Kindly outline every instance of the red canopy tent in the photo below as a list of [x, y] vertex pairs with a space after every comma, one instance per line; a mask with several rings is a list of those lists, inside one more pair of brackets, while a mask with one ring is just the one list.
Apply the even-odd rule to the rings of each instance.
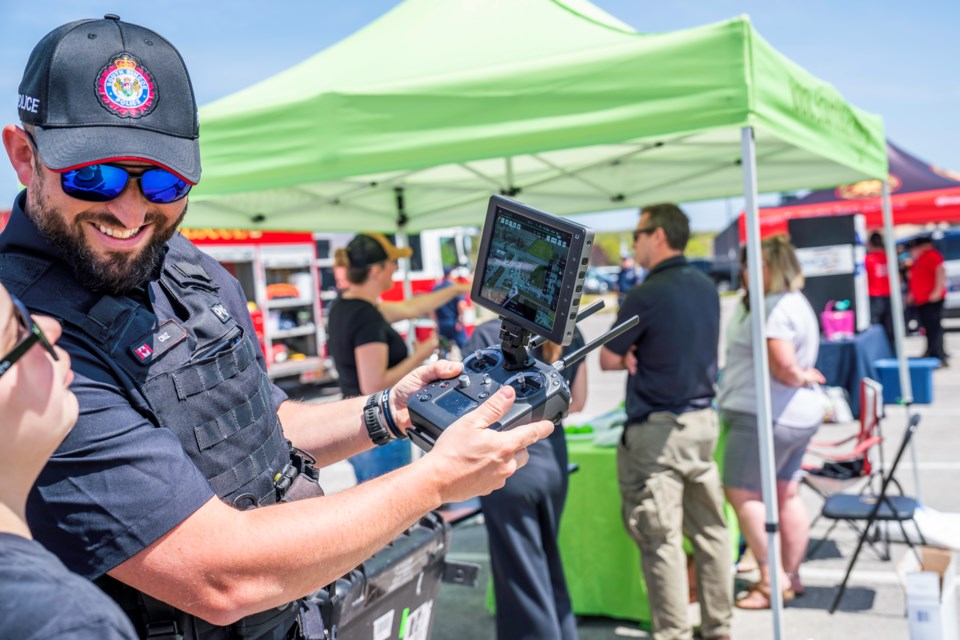
[[[888, 141], [887, 146], [889, 160], [892, 212], [895, 225], [937, 222], [960, 223], [960, 173], [937, 168], [907, 153]], [[880, 180], [869, 180], [830, 189], [814, 191], [786, 206], [760, 209], [761, 233], [762, 237], [787, 232], [787, 221], [792, 218], [813, 217], [859, 213], [865, 215], [867, 229], [877, 229], [883, 226]], [[745, 216], [741, 213], [739, 220], [739, 234], [742, 243], [746, 235]]]

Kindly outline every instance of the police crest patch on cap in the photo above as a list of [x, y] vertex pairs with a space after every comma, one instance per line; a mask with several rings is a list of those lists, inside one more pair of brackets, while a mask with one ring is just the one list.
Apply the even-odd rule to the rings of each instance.
[[137, 58], [124, 52], [112, 57], [108, 64], [102, 68], [97, 77], [96, 86], [100, 102], [103, 107], [121, 117], [139, 118], [150, 113], [157, 104], [158, 92], [151, 74], [145, 69]]

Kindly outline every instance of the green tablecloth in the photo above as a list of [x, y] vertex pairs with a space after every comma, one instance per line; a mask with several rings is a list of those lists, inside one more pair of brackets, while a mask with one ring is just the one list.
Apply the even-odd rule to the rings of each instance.
[[[580, 465], [580, 469], [571, 476], [568, 496], [560, 528], [559, 540], [566, 578], [575, 613], [581, 615], [595, 615], [642, 621], [650, 621], [648, 604], [637, 545], [626, 533], [620, 517], [620, 498], [616, 470], [616, 447], [595, 447], [590, 439], [585, 440], [568, 437], [570, 461]], [[731, 561], [736, 561], [740, 533], [733, 508], [727, 503], [725, 510], [730, 533]], [[726, 438], [724, 433], [718, 443], [715, 459], [722, 462]]]

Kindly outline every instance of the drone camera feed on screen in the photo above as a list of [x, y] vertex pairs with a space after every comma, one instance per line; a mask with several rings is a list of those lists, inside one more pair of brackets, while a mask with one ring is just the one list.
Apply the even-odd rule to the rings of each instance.
[[586, 267], [592, 247], [593, 231], [567, 220], [562, 219], [500, 196], [492, 196], [481, 241], [478, 265], [472, 296], [478, 303], [532, 333], [543, 336], [560, 344], [569, 344], [583, 287]]

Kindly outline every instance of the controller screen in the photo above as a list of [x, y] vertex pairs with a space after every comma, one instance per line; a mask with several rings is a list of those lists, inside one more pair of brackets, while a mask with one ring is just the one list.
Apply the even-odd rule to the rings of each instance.
[[490, 240], [489, 250], [482, 278], [480, 293], [482, 297], [510, 312], [541, 327], [548, 333], [553, 329], [571, 242], [572, 234], [498, 207]]
[[456, 417], [460, 416], [479, 405], [479, 404], [468, 396], [456, 391], [452, 391], [438, 398], [435, 403], [437, 407]]

